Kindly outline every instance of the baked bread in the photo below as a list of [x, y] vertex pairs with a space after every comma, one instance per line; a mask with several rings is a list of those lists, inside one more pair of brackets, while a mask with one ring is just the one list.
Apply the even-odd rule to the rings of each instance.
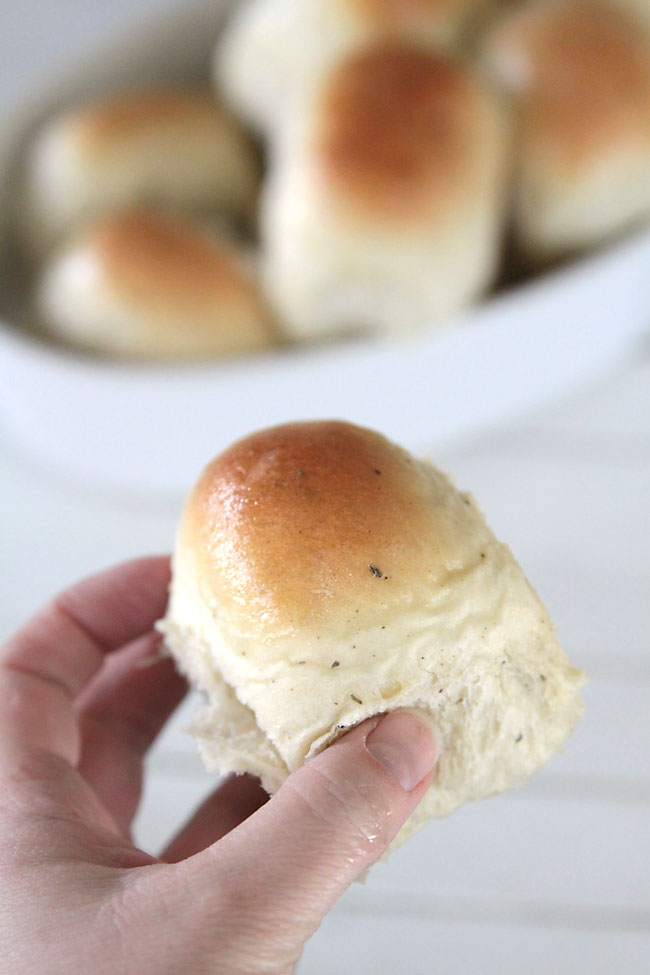
[[52, 255], [44, 267], [36, 288], [36, 319], [49, 334], [80, 347], [115, 356], [146, 359], [179, 359], [223, 356], [268, 347], [274, 340], [271, 316], [259, 290], [255, 267], [242, 247], [183, 217], [149, 210], [134, 210], [108, 216], [86, 226]]
[[494, 97], [467, 66], [447, 56], [404, 45], [392, 44], [364, 49], [339, 64], [305, 100], [277, 148], [262, 195], [260, 217], [265, 285], [272, 303], [290, 335], [301, 339], [360, 329], [391, 333], [411, 332], [445, 318], [477, 298], [493, 280], [499, 258], [508, 154], [508, 122]]
[[487, 65], [512, 95], [520, 113], [514, 227], [519, 247], [531, 265], [542, 264], [591, 248], [650, 216], [650, 38], [609, 2], [594, 0], [537, 0], [507, 17], [488, 35], [485, 45]]
[[273, 794], [290, 773], [352, 726], [370, 716], [400, 708], [417, 708], [435, 721], [442, 747], [437, 777], [400, 836], [401, 841], [430, 817], [448, 814], [468, 800], [481, 799], [523, 782], [559, 749], [580, 718], [583, 675], [571, 667], [555, 637], [553, 623], [507, 547], [496, 541], [472, 497], [457, 490], [445, 475], [371, 431], [340, 422], [295, 423], [256, 433], [230, 447], [206, 468], [186, 503], [177, 539], [168, 612], [160, 627], [181, 669], [206, 697], [192, 728], [210, 771], [255, 774]]
[[125, 92], [104, 97], [55, 117], [37, 134], [27, 154], [24, 167], [24, 183], [19, 216], [26, 249], [38, 255], [82, 222], [133, 205], [161, 206], [191, 213], [222, 212], [247, 220], [256, 205], [258, 177], [256, 157], [241, 127], [217, 104], [208, 90], [175, 88]]
[[312, 80], [359, 46], [388, 39], [404, 40], [435, 48], [453, 44], [474, 19], [497, 0], [345, 0], [248, 0], [235, 6], [218, 44], [214, 59], [214, 74], [218, 89], [235, 111], [261, 132], [272, 133], [289, 111], [295, 94], [301, 92]]

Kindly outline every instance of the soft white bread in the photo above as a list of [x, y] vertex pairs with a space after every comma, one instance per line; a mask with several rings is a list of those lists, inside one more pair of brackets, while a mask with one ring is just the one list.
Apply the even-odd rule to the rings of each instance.
[[23, 236], [29, 249], [38, 254], [82, 222], [125, 207], [142, 204], [172, 208], [190, 212], [222, 212], [246, 219], [255, 206], [258, 180], [256, 157], [243, 131], [206, 90], [166, 89], [162, 90], [130, 91], [96, 100], [52, 119], [36, 136], [25, 159], [24, 189], [20, 215]]
[[408, 46], [384, 45], [363, 50], [340, 63], [304, 102], [276, 152], [263, 192], [260, 213], [265, 284], [270, 298], [290, 335], [302, 338], [361, 328], [394, 333], [413, 331], [447, 317], [480, 295], [491, 283], [497, 266], [504, 205], [503, 190], [508, 158], [508, 127], [500, 106], [467, 66], [446, 56]]
[[475, 17], [496, 0], [345, 0], [248, 0], [235, 6], [217, 47], [214, 60], [214, 72], [219, 90], [234, 110], [260, 131], [268, 133], [276, 129], [291, 108], [294, 97], [324, 71], [358, 46], [388, 39], [406, 40], [426, 46], [437, 47], [453, 43]]
[[161, 626], [174, 657], [206, 700], [193, 728], [209, 770], [256, 774], [270, 793], [276, 791], [287, 775], [353, 725], [376, 713], [415, 707], [431, 716], [441, 738], [442, 752], [436, 779], [400, 837], [401, 841], [430, 817], [447, 814], [466, 801], [483, 798], [521, 783], [560, 748], [583, 712], [578, 691], [584, 676], [568, 664], [547, 613], [507, 547], [495, 539], [471, 496], [458, 491], [447, 477], [372, 431], [336, 421], [289, 424], [257, 433], [235, 444], [207, 467], [187, 501], [177, 538], [168, 614]]
[[114, 356], [155, 359], [203, 358], [233, 354], [269, 346], [273, 341], [271, 316], [260, 293], [253, 264], [240, 246], [217, 236], [186, 218], [147, 210], [132, 210], [106, 217], [87, 226], [51, 256], [45, 265], [36, 288], [36, 318], [50, 335], [81, 347]]
[[510, 90], [519, 108], [520, 127], [516, 187], [515, 233], [522, 251], [533, 265], [560, 258], [593, 246], [650, 215], [650, 41], [645, 33], [610, 4], [593, 0], [548, 0], [527, 5], [496, 26], [486, 39], [486, 59], [495, 76]]

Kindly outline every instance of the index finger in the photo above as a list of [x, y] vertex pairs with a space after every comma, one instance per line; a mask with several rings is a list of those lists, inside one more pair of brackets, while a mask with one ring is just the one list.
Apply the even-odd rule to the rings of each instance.
[[167, 556], [135, 560], [88, 578], [58, 596], [10, 639], [0, 653], [0, 755], [15, 757], [35, 749], [45, 749], [76, 764], [80, 746], [79, 731], [73, 708], [75, 697], [101, 667], [105, 655], [149, 631], [165, 610], [170, 569]]

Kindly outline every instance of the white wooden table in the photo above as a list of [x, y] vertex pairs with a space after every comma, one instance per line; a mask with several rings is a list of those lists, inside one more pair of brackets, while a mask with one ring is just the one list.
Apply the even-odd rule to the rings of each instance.
[[[650, 359], [640, 352], [636, 360], [573, 400], [437, 456], [436, 461], [476, 494], [497, 534], [509, 543], [554, 616], [571, 660], [589, 673], [586, 716], [564, 753], [520, 791], [464, 808], [447, 819], [433, 823], [343, 898], [307, 948], [300, 970], [305, 975], [445, 975], [449, 973], [639, 975], [650, 969]], [[3, 591], [0, 613], [0, 635], [5, 635], [55, 590], [92, 570], [133, 555], [170, 550], [180, 504], [101, 496], [48, 474], [10, 447], [0, 431]], [[0, 12], [0, 85], [7, 97], [64, 56], [73, 41], [123, 22], [135, 4], [123, 1], [103, 10], [72, 0], [44, 0], [37, 6], [4, 0]], [[138, 840], [153, 852], [213, 784], [201, 769], [192, 743], [182, 731], [192, 704], [184, 706], [151, 753], [149, 783], [137, 823]], [[159, 0], [138, 0], [142, 8], [160, 6]]]

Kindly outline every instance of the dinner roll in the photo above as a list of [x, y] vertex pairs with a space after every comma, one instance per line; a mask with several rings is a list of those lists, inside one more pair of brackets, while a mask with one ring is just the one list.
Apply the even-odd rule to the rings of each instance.
[[273, 342], [272, 320], [261, 296], [251, 261], [238, 245], [215, 237], [211, 232], [185, 218], [141, 209], [110, 216], [87, 226], [50, 258], [37, 285], [37, 319], [51, 335], [97, 352], [137, 358], [167, 359], [221, 356], [265, 347]]
[[358, 46], [383, 39], [404, 39], [428, 46], [440, 46], [453, 42], [474, 17], [497, 0], [342, 0], [249, 0], [236, 4], [215, 52], [214, 71], [219, 90], [238, 113], [259, 130], [267, 133], [273, 131], [284, 117], [294, 97], [315, 77]]
[[339, 64], [301, 109], [274, 160], [262, 195], [260, 221], [263, 242], [265, 283], [272, 302], [290, 334], [301, 338], [360, 328], [396, 333], [412, 331], [447, 317], [480, 295], [493, 279], [499, 256], [508, 137], [506, 121], [491, 92], [477, 80], [467, 66], [449, 58], [409, 46], [384, 45], [363, 50]]
[[29, 249], [39, 253], [81, 222], [132, 205], [158, 205], [190, 212], [223, 211], [236, 217], [249, 216], [255, 204], [258, 177], [255, 156], [241, 129], [206, 90], [162, 90], [130, 91], [97, 100], [56, 117], [38, 133], [25, 159], [24, 195], [20, 216]]
[[550, 0], [529, 4], [507, 18], [491, 32], [486, 43], [487, 60], [494, 73], [512, 93], [521, 112], [516, 193], [515, 230], [520, 247], [531, 263], [544, 263], [593, 246], [650, 215], [650, 42], [645, 34], [610, 4], [591, 0]]
[[369, 430], [340, 422], [311, 422], [286, 425], [256, 433], [230, 447], [206, 468], [188, 499], [177, 536], [168, 613], [161, 626], [177, 663], [206, 699], [192, 727], [208, 770], [259, 775], [266, 790], [274, 793], [289, 774], [347, 730], [369, 716], [399, 708], [417, 708], [435, 723], [442, 745], [437, 777], [400, 836], [400, 842], [430, 817], [447, 814], [466, 801], [484, 798], [521, 783], [559, 749], [580, 718], [582, 675], [568, 664], [548, 615], [508, 548], [495, 539], [472, 497], [457, 490], [445, 475]]

